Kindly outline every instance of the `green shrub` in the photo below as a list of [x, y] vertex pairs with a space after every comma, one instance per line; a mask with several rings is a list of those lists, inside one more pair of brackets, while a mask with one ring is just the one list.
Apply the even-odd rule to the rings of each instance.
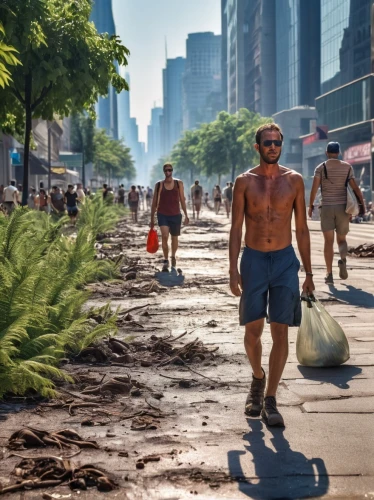
[[[77, 353], [101, 337], [116, 333], [116, 315], [110, 312], [109, 304], [106, 308], [105, 322], [97, 325], [90, 317], [89, 312], [83, 313], [83, 307], [89, 295], [85, 288], [86, 284], [102, 279], [116, 277], [117, 268], [111, 261], [95, 259], [95, 243], [96, 233], [113, 227], [119, 218], [118, 211], [115, 215], [108, 207], [103, 207], [102, 202], [87, 200], [83, 210], [76, 238], [64, 236], [63, 230], [66, 217], [56, 222], [47, 214], [22, 208], [15, 210], [10, 217], [0, 216], [0, 397], [9, 392], [21, 395], [31, 389], [44, 396], [54, 395], [53, 379], [70, 379], [58, 366], [58, 361], [68, 353]], [[110, 222], [103, 208], [111, 213]]]

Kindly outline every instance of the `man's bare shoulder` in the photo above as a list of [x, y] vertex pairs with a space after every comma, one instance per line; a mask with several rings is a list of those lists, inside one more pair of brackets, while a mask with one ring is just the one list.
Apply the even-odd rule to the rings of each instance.
[[292, 181], [296, 183], [302, 183], [303, 185], [303, 179], [302, 175], [298, 172], [292, 169], [279, 165], [279, 167], [281, 175], [284, 175], [289, 176]]
[[257, 166], [241, 174], [236, 178], [235, 183], [239, 182], [243, 184], [255, 176], [256, 176], [257, 172], [258, 166]]

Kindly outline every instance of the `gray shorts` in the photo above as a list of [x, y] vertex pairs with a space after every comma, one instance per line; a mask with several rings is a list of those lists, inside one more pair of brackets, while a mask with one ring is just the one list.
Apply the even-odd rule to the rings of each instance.
[[350, 215], [345, 212], [346, 204], [340, 204], [338, 205], [326, 205], [321, 207], [321, 229], [323, 232], [335, 230], [337, 234], [342, 235], [346, 235], [349, 231], [349, 227]]

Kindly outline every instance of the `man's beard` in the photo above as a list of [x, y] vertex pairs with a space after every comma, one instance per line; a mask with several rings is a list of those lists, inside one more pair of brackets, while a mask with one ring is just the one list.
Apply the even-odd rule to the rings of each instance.
[[271, 164], [276, 164], [278, 161], [281, 155], [281, 151], [277, 157], [274, 157], [270, 158], [264, 154], [261, 147], [260, 146], [259, 153], [261, 157], [266, 163]]

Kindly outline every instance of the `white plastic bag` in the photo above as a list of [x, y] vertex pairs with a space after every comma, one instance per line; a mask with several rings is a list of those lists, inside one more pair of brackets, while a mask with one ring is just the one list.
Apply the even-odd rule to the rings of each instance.
[[328, 367], [337, 366], [343, 363], [349, 359], [349, 347], [347, 339], [341, 327], [329, 314], [318, 300], [311, 296], [306, 300], [303, 296], [302, 305], [302, 319], [297, 336], [296, 349], [297, 358], [300, 364], [305, 366], [322, 367]]

